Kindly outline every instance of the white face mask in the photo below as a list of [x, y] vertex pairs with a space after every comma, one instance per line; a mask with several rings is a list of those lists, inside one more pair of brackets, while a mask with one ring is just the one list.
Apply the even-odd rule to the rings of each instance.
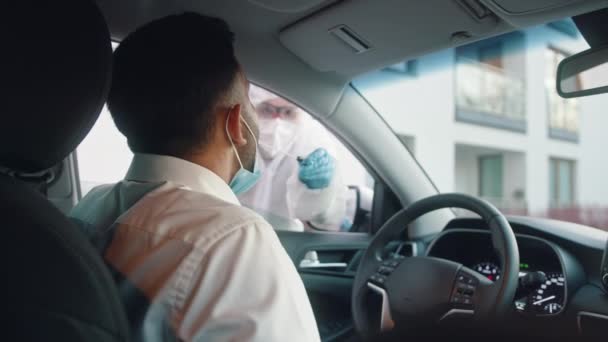
[[260, 135], [258, 144], [261, 156], [265, 159], [273, 159], [280, 153], [291, 147], [296, 138], [297, 128], [296, 124], [286, 120], [278, 119], [273, 119], [269, 120], [259, 120], [259, 127]]

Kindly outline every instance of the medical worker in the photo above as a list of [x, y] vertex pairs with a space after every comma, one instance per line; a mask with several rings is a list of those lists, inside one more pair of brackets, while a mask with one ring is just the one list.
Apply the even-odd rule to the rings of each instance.
[[336, 159], [336, 142], [326, 129], [313, 119], [310, 115], [291, 103], [263, 89], [251, 85], [250, 98], [257, 111], [260, 131], [258, 160], [262, 174], [257, 184], [250, 190], [238, 197], [241, 203], [259, 212], [278, 230], [293, 230], [300, 231], [311, 227], [324, 230], [340, 230], [346, 216], [346, 197], [347, 187], [341, 180], [339, 163]]

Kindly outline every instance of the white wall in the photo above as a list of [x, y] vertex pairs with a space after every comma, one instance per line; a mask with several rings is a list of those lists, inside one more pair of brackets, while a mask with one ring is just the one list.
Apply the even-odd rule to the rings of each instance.
[[364, 90], [364, 95], [384, 118], [396, 133], [415, 137], [416, 145], [416, 157], [439, 189], [443, 192], [453, 191], [454, 167], [453, 138], [451, 128], [454, 118], [453, 69], [443, 67], [452, 63], [454, 56], [453, 49], [438, 53], [432, 54], [418, 61], [417, 69], [419, 76], [405, 76], [394, 72], [382, 71], [372, 73], [364, 76], [354, 81], [355, 86]]
[[578, 197], [580, 204], [591, 206], [608, 206], [608, 94], [587, 97], [581, 100], [581, 105], [584, 115], [581, 119], [581, 138], [579, 143], [581, 147], [580, 158], [578, 165], [578, 176], [579, 186]]
[[[507, 152], [503, 154], [503, 191], [505, 200], [509, 203], [514, 203], [511, 205], [517, 205], [519, 201], [525, 201], [526, 196], [528, 191], [526, 181], [526, 162], [525, 153], [519, 153]], [[523, 191], [524, 198], [520, 199], [516, 197], [516, 192], [520, 192]]]
[[455, 145], [455, 174], [454, 191], [458, 192], [462, 192], [475, 195], [479, 194], [479, 171], [478, 164], [479, 152], [469, 146], [459, 145]]

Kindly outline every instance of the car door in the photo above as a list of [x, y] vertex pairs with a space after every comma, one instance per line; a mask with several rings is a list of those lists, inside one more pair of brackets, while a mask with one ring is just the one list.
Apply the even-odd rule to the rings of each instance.
[[[262, 179], [247, 195], [239, 197], [242, 203], [249, 206], [265, 217], [273, 225], [282, 244], [293, 261], [303, 281], [313, 308], [321, 336], [324, 341], [338, 340], [350, 334], [353, 330], [350, 308], [352, 285], [357, 269], [359, 260], [375, 232], [387, 218], [402, 207], [396, 197], [362, 161], [327, 129], [303, 110], [276, 95], [252, 85], [250, 96], [258, 114], [260, 133], [258, 144], [260, 146]], [[308, 189], [307, 179], [301, 175], [307, 161], [319, 149], [326, 150], [334, 161], [332, 179], [325, 187]], [[285, 136], [281, 136], [281, 131], [285, 128], [293, 129]], [[326, 196], [326, 192], [331, 192], [331, 204]], [[328, 207], [319, 208], [317, 204], [322, 202]], [[300, 127], [294, 129], [291, 122], [296, 122]], [[322, 174], [324, 169], [320, 167], [315, 173]], [[266, 130], [273, 134], [265, 135]]]

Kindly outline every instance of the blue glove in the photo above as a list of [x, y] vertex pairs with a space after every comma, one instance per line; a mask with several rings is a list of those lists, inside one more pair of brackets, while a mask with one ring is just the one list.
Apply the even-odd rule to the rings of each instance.
[[345, 232], [349, 232], [352, 227], [353, 223], [348, 218], [344, 218], [340, 226], [340, 231]]
[[322, 189], [328, 187], [333, 177], [335, 168], [335, 160], [324, 148], [318, 148], [301, 161], [299, 159], [299, 180], [303, 183], [310, 189]]

